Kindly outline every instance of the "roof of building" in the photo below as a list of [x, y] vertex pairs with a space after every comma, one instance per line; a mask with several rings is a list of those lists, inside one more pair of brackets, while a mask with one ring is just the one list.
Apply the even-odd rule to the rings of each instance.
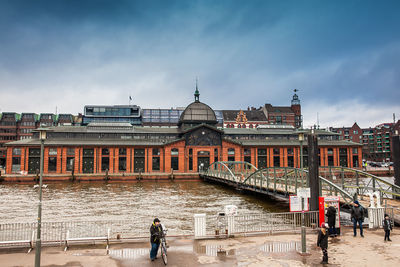
[[265, 104], [265, 107], [268, 112], [273, 113], [294, 113], [290, 106], [273, 106], [270, 104]]
[[217, 121], [215, 113], [212, 109], [212, 108], [205, 104], [201, 102], [195, 101], [187, 106], [183, 113], [181, 115], [179, 121], [180, 123], [189, 122], [213, 122], [217, 123]]
[[[243, 110], [244, 113], [248, 121], [267, 121], [267, 119], [263, 111], [261, 110]], [[227, 121], [235, 121], [240, 111], [241, 110], [222, 110], [224, 120]]]
[[[270, 139], [266, 140], [233, 140], [245, 146], [263, 146], [261, 145], [270, 146], [299, 146], [300, 144], [298, 140], [286, 139]], [[327, 146], [362, 146], [362, 144], [341, 140], [340, 141], [336, 140], [333, 141], [329, 140], [318, 140], [318, 145]], [[303, 146], [307, 146], [307, 142], [304, 142]]]

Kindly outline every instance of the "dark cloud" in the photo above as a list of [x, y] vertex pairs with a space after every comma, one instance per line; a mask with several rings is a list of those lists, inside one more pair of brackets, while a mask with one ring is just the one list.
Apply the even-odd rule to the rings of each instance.
[[[378, 111], [391, 107], [396, 113], [400, 108], [398, 102], [399, 97], [400, 37], [398, 31], [400, 20], [398, 13], [400, 2], [395, 1], [258, 1], [40, 1], [2, 1], [0, 5], [0, 106], [2, 110], [24, 111], [28, 108], [38, 113], [37, 105], [31, 103], [32, 95], [48, 94], [41, 108], [52, 110], [55, 105], [62, 106], [65, 111], [76, 113], [82, 110], [84, 104], [94, 103], [122, 104], [129, 94], [133, 94], [135, 102], [144, 107], [186, 106], [192, 99], [195, 76], [200, 78], [201, 99], [215, 108], [246, 108], [250, 106], [260, 106], [267, 102], [278, 105], [288, 105], [294, 88], [300, 88], [300, 96], [308, 116], [314, 117], [311, 107], [317, 103], [343, 108], [343, 103], [350, 100], [355, 101], [364, 109], [364, 105], [369, 105]], [[335, 119], [328, 116], [333, 125]]]

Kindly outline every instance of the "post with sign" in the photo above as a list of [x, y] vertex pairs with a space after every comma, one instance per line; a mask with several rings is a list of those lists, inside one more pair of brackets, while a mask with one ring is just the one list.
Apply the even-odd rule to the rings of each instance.
[[290, 207], [290, 211], [293, 212], [297, 212], [301, 211], [301, 244], [302, 248], [301, 250], [301, 254], [306, 254], [306, 235], [305, 220], [305, 216], [304, 212], [309, 210], [309, 207], [308, 200], [310, 197], [310, 188], [298, 188], [297, 192], [297, 196], [293, 196], [293, 195], [289, 197]]

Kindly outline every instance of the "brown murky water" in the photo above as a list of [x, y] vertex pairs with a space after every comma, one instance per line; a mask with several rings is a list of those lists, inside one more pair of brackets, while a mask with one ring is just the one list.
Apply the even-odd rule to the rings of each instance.
[[[203, 213], [214, 215], [223, 210], [224, 206], [232, 204], [238, 206], [239, 212], [257, 212], [255, 213], [286, 211], [285, 207], [258, 197], [242, 194], [234, 190], [220, 186], [199, 181], [173, 182], [166, 182], [110, 183], [99, 182], [81, 183], [50, 183], [43, 190], [43, 221], [122, 220], [129, 220], [133, 219], [146, 220], [156, 217], [164, 218], [178, 226], [182, 224], [182, 229], [186, 223], [192, 220], [194, 214]], [[0, 200], [1, 204], [0, 215], [0, 223], [27, 222], [34, 222], [37, 216], [38, 188], [33, 188], [33, 184], [0, 184]]]

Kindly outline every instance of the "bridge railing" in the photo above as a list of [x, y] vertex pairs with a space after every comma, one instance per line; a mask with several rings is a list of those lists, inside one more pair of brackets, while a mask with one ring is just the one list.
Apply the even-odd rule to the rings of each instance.
[[356, 194], [359, 195], [366, 195], [367, 193], [380, 192], [382, 198], [392, 198], [395, 196], [400, 196], [400, 186], [396, 185], [387, 178], [383, 178], [369, 173], [361, 170], [344, 167], [336, 167], [330, 166], [328, 167], [320, 167], [320, 175], [332, 182], [338, 185], [352, 195]]

